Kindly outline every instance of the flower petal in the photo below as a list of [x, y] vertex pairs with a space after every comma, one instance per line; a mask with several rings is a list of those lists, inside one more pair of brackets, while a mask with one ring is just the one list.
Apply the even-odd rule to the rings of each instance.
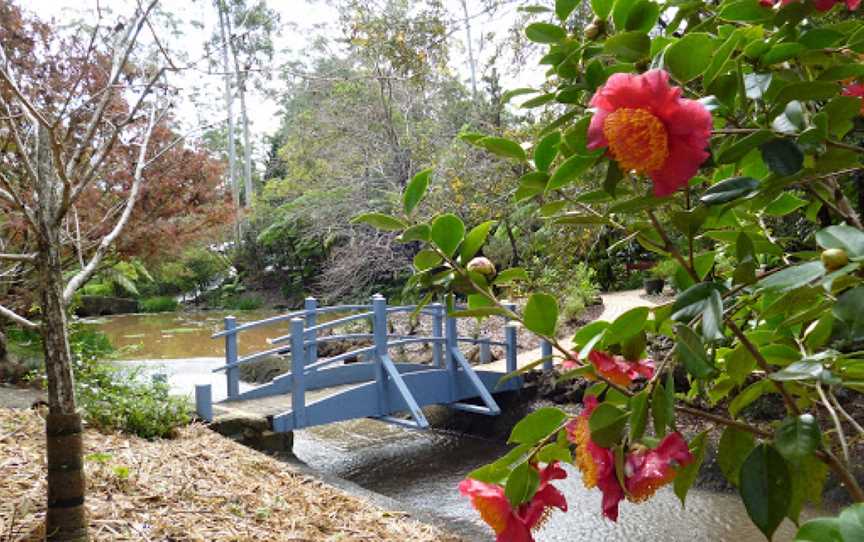
[[658, 197], [670, 195], [680, 188], [687, 185], [690, 179], [694, 177], [698, 171], [699, 167], [709, 155], [703, 148], [694, 147], [682, 138], [678, 137], [670, 137], [669, 146], [669, 157], [663, 167], [658, 171], [650, 174], [654, 187], [654, 194]]

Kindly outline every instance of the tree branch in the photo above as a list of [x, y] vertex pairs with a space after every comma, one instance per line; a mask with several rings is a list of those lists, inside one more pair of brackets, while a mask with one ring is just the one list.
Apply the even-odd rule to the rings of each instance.
[[143, 175], [143, 171], [146, 164], [146, 154], [150, 138], [158, 120], [154, 109], [150, 114], [148, 125], [142, 141], [134, 174], [132, 187], [125, 205], [123, 212], [111, 232], [102, 239], [93, 255], [86, 266], [69, 281], [64, 289], [63, 296], [65, 303], [69, 303], [75, 291], [85, 283], [93, 274], [109, 248], [128, 222], [139, 195]]
[[19, 315], [10, 309], [9, 309], [2, 305], [0, 305], [0, 316], [3, 316], [10, 320], [19, 324], [20, 325], [30, 329], [38, 329], [39, 325]]
[[36, 257], [36, 253], [24, 254], [18, 254], [0, 253], [0, 260], [14, 261], [18, 261], [25, 262], [34, 261]]

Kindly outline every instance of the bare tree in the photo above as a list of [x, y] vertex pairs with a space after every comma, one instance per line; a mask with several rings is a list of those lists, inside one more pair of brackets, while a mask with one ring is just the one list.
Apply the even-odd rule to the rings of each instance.
[[235, 243], [239, 246], [242, 232], [239, 218], [240, 206], [239, 193], [240, 195], [239, 183], [236, 173], [235, 119], [233, 112], [233, 105], [234, 95], [232, 89], [232, 76], [231, 65], [229, 61], [230, 39], [230, 14], [224, 0], [216, 0], [216, 6], [218, 11], [222, 53], [222, 59], [225, 82], [224, 96], [228, 120], [228, 170], [230, 183], [235, 211]]
[[[82, 424], [76, 403], [66, 311], [76, 291], [96, 272], [130, 218], [141, 191], [145, 169], [162, 152], [149, 149], [153, 129], [168, 114], [170, 89], [163, 82], [164, 68], [145, 63], [140, 66], [131, 62], [139, 36], [158, 0], [140, 5], [130, 18], [105, 25], [100, 18], [89, 31], [89, 40], [76, 36], [66, 42], [61, 39], [42, 49], [32, 49], [22, 56], [15, 32], [6, 33], [0, 47], [0, 167], [0, 208], [23, 221], [32, 252], [0, 254], [0, 260], [31, 267], [40, 317], [38, 323], [11, 307], [0, 305], [0, 315], [20, 325], [41, 332], [48, 383], [49, 412], [46, 420], [48, 485], [46, 535], [49, 540], [88, 540], [85, 504], [85, 486], [82, 452]], [[127, 164], [134, 173], [124, 200], [105, 216], [106, 232], [94, 246], [75, 247], [69, 224], [84, 193], [117, 197], [111, 180], [116, 163], [111, 154], [118, 146], [133, 147], [138, 143]], [[68, 280], [63, 274], [63, 261], [68, 252], [76, 252], [81, 266]], [[39, 76], [40, 65], [52, 64], [44, 79]], [[4, 14], [8, 15], [14, 7], [3, 4]]]

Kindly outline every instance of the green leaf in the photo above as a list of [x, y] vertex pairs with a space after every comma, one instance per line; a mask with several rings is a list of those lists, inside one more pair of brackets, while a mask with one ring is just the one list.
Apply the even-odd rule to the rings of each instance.
[[639, 32], [624, 32], [615, 35], [607, 39], [604, 45], [604, 52], [612, 55], [625, 62], [634, 62], [647, 57], [650, 50], [650, 39], [645, 33]]
[[403, 194], [403, 207], [406, 215], [411, 215], [414, 210], [426, 193], [429, 183], [429, 179], [434, 170], [430, 168], [416, 174], [408, 184]]
[[530, 330], [540, 335], [548, 337], [554, 337], [557, 328], [558, 308], [556, 298], [548, 294], [538, 293], [534, 293], [529, 298], [524, 310], [524, 316], [525, 326]]
[[544, 407], [536, 410], [527, 415], [515, 425], [508, 440], [508, 443], [528, 444], [533, 445], [539, 442], [557, 430], [562, 423], [566, 420], [567, 416], [564, 412], [557, 408], [551, 407]]
[[664, 56], [664, 61], [672, 76], [681, 83], [689, 82], [703, 73], [708, 66], [706, 59], [710, 58], [714, 50], [714, 41], [708, 33], [689, 33], [666, 49]]
[[546, 23], [534, 23], [526, 26], [525, 33], [529, 40], [534, 42], [547, 44], [552, 43], [557, 43], [563, 40], [566, 36], [566, 30], [557, 25]]
[[560, 188], [574, 181], [590, 167], [596, 159], [596, 156], [585, 156], [576, 154], [561, 163], [551, 176], [546, 188], [547, 192]]
[[777, 217], [784, 216], [793, 212], [796, 210], [808, 205], [808, 201], [798, 197], [789, 192], [783, 192], [764, 208], [764, 212], [769, 215]]
[[647, 321], [650, 311], [649, 307], [637, 307], [627, 311], [614, 320], [606, 332], [605, 340], [607, 344], [612, 344], [619, 343], [636, 334], [643, 330]]
[[805, 46], [799, 43], [791, 42], [784, 42], [774, 46], [761, 56], [760, 60], [765, 66], [779, 63], [794, 58], [806, 50]]
[[828, 116], [829, 122], [829, 133], [839, 138], [844, 136], [853, 126], [853, 119], [859, 115], [862, 107], [862, 99], [859, 97], [847, 96], [837, 96], [829, 101], [829, 103], [824, 107], [823, 112]]
[[629, 439], [631, 443], [637, 442], [641, 439], [645, 432], [647, 425], [649, 406], [649, 396], [646, 390], [644, 390], [630, 398], [630, 426]]
[[821, 362], [810, 360], [801, 360], [790, 364], [779, 371], [770, 374], [769, 376], [772, 380], [779, 381], [799, 381], [820, 379], [825, 372], [825, 370]]
[[611, 12], [614, 4], [614, 0], [591, 0], [591, 6], [593, 11], [598, 18], [602, 20], [606, 20]]
[[555, 10], [556, 14], [561, 22], [565, 21], [572, 12], [578, 5], [580, 2], [580, 0], [555, 0]]
[[760, 380], [747, 387], [734, 398], [730, 403], [728, 409], [730, 413], [733, 417], [737, 416], [740, 412], [759, 398], [766, 393], [775, 392], [776, 389], [771, 381], [767, 380]]
[[440, 255], [431, 249], [423, 249], [416, 254], [413, 259], [414, 267], [419, 271], [424, 271], [436, 267], [443, 261]]
[[379, 230], [390, 231], [398, 231], [406, 228], [407, 224], [395, 217], [386, 214], [373, 212], [374, 213], [366, 213], [355, 217], [350, 221], [355, 224], [360, 223], [364, 223], [372, 226]]
[[837, 301], [832, 309], [832, 313], [835, 319], [834, 331], [836, 335], [843, 337], [851, 341], [855, 341], [864, 340], [864, 308], [864, 286], [859, 286], [848, 290], [839, 296]]
[[856, 228], [845, 225], [833, 225], [816, 232], [815, 237], [818, 244], [824, 249], [842, 249], [846, 251], [850, 259], [855, 259], [864, 258], [864, 232]]
[[405, 230], [398, 238], [399, 242], [406, 243], [416, 241], [421, 241], [428, 242], [431, 238], [431, 227], [427, 224], [421, 224], [412, 226]]
[[510, 284], [516, 281], [529, 281], [530, 279], [526, 271], [522, 268], [517, 267], [504, 270], [499, 273], [498, 274], [493, 282], [494, 285], [499, 286]]
[[800, 101], [823, 100], [833, 98], [839, 94], [839, 87], [836, 83], [815, 81], [813, 82], [801, 82], [788, 84], [781, 89], [774, 101], [772, 117], [778, 115], [785, 107], [790, 102], [794, 100]]
[[786, 418], [775, 431], [774, 440], [774, 446], [788, 461], [793, 462], [800, 460], [814, 452], [818, 447], [821, 441], [821, 433], [816, 419], [810, 414], [803, 414], [793, 418]]
[[[514, 89], [503, 93], [500, 103], [504, 104], [508, 103], [512, 98], [517, 97], [521, 95], [532, 94], [538, 93], [539, 91], [535, 89], [526, 87]], [[480, 138], [476, 138], [478, 139], [482, 138], [482, 135]]]
[[800, 42], [810, 49], [820, 49], [830, 47], [842, 39], [845, 36], [840, 32], [826, 28], [817, 28], [808, 31], [800, 37]]
[[765, 20], [771, 17], [773, 13], [771, 9], [763, 6], [756, 0], [741, 0], [733, 2], [727, 3], [720, 10], [718, 14], [719, 18], [729, 21], [742, 22], [752, 22]]
[[838, 518], [816, 518], [801, 525], [794, 538], [794, 542], [845, 542], [840, 530]]
[[705, 379], [713, 377], [717, 374], [717, 370], [710, 361], [704, 347], [701, 339], [695, 332], [685, 325], [679, 324], [675, 326], [676, 339], [675, 351], [680, 362], [681, 361], [689, 374], [698, 379]]
[[628, 417], [627, 413], [608, 403], [604, 402], [599, 404], [592, 413], [589, 419], [589, 429], [591, 433], [591, 438], [597, 445], [605, 448], [609, 448], [621, 442]]
[[[674, 413], [674, 391], [670, 392], [663, 385], [658, 383], [652, 392], [651, 405], [652, 420], [655, 433], [658, 438], [663, 438], [673, 419]], [[669, 374], [673, 374], [670, 370]]]
[[825, 269], [820, 261], [813, 261], [790, 267], [766, 277], [759, 281], [758, 286], [763, 289], [783, 292], [803, 286], [821, 277], [825, 274]]
[[793, 141], [779, 138], [760, 145], [761, 154], [764, 161], [771, 171], [781, 176], [791, 176], [801, 170], [804, 160], [804, 156], [797, 144]]
[[539, 485], [539, 475], [536, 469], [526, 462], [520, 464], [510, 473], [505, 486], [505, 495], [513, 508], [517, 508], [522, 504], [530, 500], [534, 495]]
[[566, 463], [571, 463], [573, 460], [568, 444], [562, 444], [555, 442], [547, 445], [540, 449], [537, 455], [537, 460], [542, 463], [550, 463], [554, 461], [558, 461]]
[[487, 136], [477, 141], [477, 145], [481, 146], [496, 155], [521, 161], [525, 161], [526, 157], [525, 152], [519, 144], [509, 139], [499, 137]]
[[673, 489], [684, 507], [687, 493], [695, 481], [704, 459], [706, 448], [707, 431], [703, 431], [688, 444], [694, 460], [679, 470], [676, 475], [673, 484]]
[[624, 29], [626, 25], [626, 22], [629, 17], [630, 12], [638, 0], [615, 0], [612, 14], [613, 21], [616, 29]]
[[766, 537], [770, 539], [786, 515], [790, 504], [791, 485], [786, 461], [771, 445], [759, 444], [751, 451], [741, 468], [740, 483], [740, 492], [749, 516], [753, 522]]
[[625, 26], [625, 30], [648, 32], [656, 25], [660, 12], [660, 8], [656, 3], [648, 0], [640, 0], [630, 9]]
[[529, 109], [539, 107], [555, 100], [557, 94], [553, 93], [548, 93], [525, 101], [518, 107], [525, 109]]
[[839, 517], [839, 526], [841, 534], [846, 542], [853, 541], [864, 540], [864, 504], [858, 503], [849, 507], [842, 511]]
[[717, 76], [728, 70], [724, 70], [730, 58], [744, 38], [743, 32], [737, 31], [731, 33], [724, 43], [717, 49], [712, 57], [707, 69], [705, 70], [703, 80], [703, 85], [707, 88], [711, 87]]
[[754, 191], [759, 187], [759, 181], [751, 177], [732, 177], [719, 182], [708, 188], [699, 200], [707, 206], [723, 204], [748, 195]]
[[752, 450], [756, 445], [755, 440], [752, 433], [729, 426], [724, 430], [719, 443], [717, 461], [721, 471], [729, 482], [735, 486], [739, 486], [740, 482], [740, 470], [745, 460]]
[[477, 253], [484, 244], [491, 229], [496, 223], [493, 219], [482, 223], [472, 229], [466, 236], [461, 248], [461, 260], [463, 264], [467, 264]]
[[722, 293], [724, 290], [721, 285], [711, 282], [705, 282], [697, 284], [678, 294], [672, 308], [672, 319], [679, 322], [688, 322], [697, 316], [705, 312], [713, 292]]
[[534, 153], [534, 162], [537, 169], [541, 171], [547, 171], [558, 153], [558, 146], [562, 135], [557, 131], [553, 131], [542, 138], [535, 148]]
[[461, 219], [452, 213], [448, 213], [438, 217], [433, 221], [431, 231], [431, 238], [434, 244], [440, 249], [449, 257], [453, 256], [462, 240], [465, 233], [465, 227]]
[[740, 160], [753, 149], [775, 138], [772, 131], [766, 130], [760, 130], [742, 138], [729, 147], [719, 153], [717, 157], [717, 162], [721, 164], [734, 163]]

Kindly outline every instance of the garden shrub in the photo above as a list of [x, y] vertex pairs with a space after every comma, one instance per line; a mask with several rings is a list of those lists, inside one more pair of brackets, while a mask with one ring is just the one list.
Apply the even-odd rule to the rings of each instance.
[[141, 312], [149, 313], [168, 312], [177, 310], [180, 304], [173, 297], [165, 296], [157, 296], [144, 299], [139, 302], [139, 305]]

